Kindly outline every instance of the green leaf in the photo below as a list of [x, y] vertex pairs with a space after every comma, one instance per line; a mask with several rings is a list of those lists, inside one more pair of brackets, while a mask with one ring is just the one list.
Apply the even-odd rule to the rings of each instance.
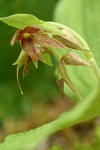
[[[86, 41], [91, 48], [98, 64], [100, 68], [100, 55], [98, 55], [100, 47], [99, 45], [100, 41], [100, 16], [97, 14], [100, 14], [100, 1], [98, 0], [83, 0], [75, 0], [72, 2], [69, 0], [61, 0], [57, 5], [54, 15], [54, 20], [67, 26], [71, 28], [81, 35]], [[77, 2], [77, 6], [76, 4]]]
[[54, 25], [50, 22], [42, 22], [44, 23], [40, 25], [45, 28], [46, 31], [49, 31], [47, 32], [53, 35], [63, 35], [63, 31], [59, 29]]
[[[72, 2], [69, 0], [62, 0], [64, 1], [60, 1], [57, 6], [55, 12], [54, 17], [57, 22], [62, 23], [70, 27], [82, 35], [86, 40], [90, 46], [97, 61], [99, 66], [100, 62], [99, 50], [99, 46], [100, 40], [99, 42], [100, 32], [99, 28], [100, 26], [100, 22], [98, 22], [99, 18], [98, 14], [100, 14], [100, 9], [99, 0], [94, 1], [88, 0], [75, 0]], [[99, 82], [97, 81], [91, 68], [81, 67], [76, 67], [70, 66], [72, 67], [67, 67], [68, 72], [70, 77], [75, 85], [76, 85], [79, 92], [82, 96], [84, 99], [90, 96], [95, 88], [97, 89], [98, 87]], [[73, 96], [74, 99], [75, 97], [75, 96], [70, 90], [67, 86], [65, 86], [66, 90], [65, 91], [69, 96]], [[84, 58], [84, 54], [81, 52], [77, 51], [77, 52], [80, 56]], [[92, 65], [91, 60], [90, 62], [89, 57], [87, 57], [91, 64]], [[98, 80], [100, 77], [100, 72], [99, 75]], [[95, 72], [96, 72], [94, 68], [92, 67]], [[95, 21], [92, 19], [95, 18]], [[81, 11], [84, 10], [86, 11]], [[86, 52], [85, 54], [87, 55]], [[76, 20], [77, 18], [77, 22]]]
[[67, 49], [63, 49], [55, 48], [51, 48], [52, 53], [53, 53], [57, 60], [57, 61], [61, 59], [62, 56], [66, 54], [69, 50]]
[[[41, 147], [40, 143], [41, 144], [43, 144], [51, 135], [57, 131], [61, 130], [62, 129], [73, 125], [79, 123], [93, 118], [100, 115], [100, 97], [99, 93], [100, 91], [97, 91], [95, 88], [93, 92], [91, 95], [86, 101], [82, 102], [75, 107], [72, 111], [63, 113], [59, 118], [52, 122], [44, 125], [36, 129], [32, 129], [32, 130], [26, 132], [13, 135], [9, 135], [4, 142], [0, 144], [0, 150], [9, 150], [14, 149], [12, 150], [17, 150], [21, 149], [22, 150], [26, 150], [35, 149], [40, 146]], [[97, 95], [97, 97], [94, 96]]]
[[9, 25], [10, 26], [17, 28], [23, 28], [27, 26], [35, 25], [39, 25], [43, 23], [44, 22], [40, 20], [36, 17], [32, 15], [28, 14], [14, 14], [16, 15], [7, 16], [9, 17], [4, 17], [0, 18], [0, 20]]
[[44, 59], [46, 64], [50, 66], [53, 66], [51, 59], [50, 54], [46, 53], [48, 54], [44, 53], [43, 52], [42, 56]]

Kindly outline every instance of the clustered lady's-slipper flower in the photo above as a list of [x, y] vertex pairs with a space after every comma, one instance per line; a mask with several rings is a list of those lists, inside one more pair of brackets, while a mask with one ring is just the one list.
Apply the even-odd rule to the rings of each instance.
[[[33, 62], [34, 63], [36, 68], [38, 68], [38, 60], [43, 61], [41, 62], [45, 62], [45, 60], [46, 59], [42, 58], [41, 54], [46, 53], [50, 53], [49, 47], [58, 48], [59, 48], [63, 49], [67, 47], [49, 35], [39, 27], [29, 26], [30, 27], [26, 27], [22, 29], [17, 30], [11, 41], [11, 45], [14, 45], [14, 43], [20, 41], [21, 46], [22, 50], [22, 51], [18, 59], [14, 64], [18, 64], [17, 69], [17, 81], [18, 79], [18, 72], [21, 66], [24, 64], [23, 77], [25, 77], [27, 75], [28, 71], [29, 64], [32, 60]], [[18, 82], [19, 84], [19, 81]], [[20, 88], [20, 85], [19, 86]], [[22, 90], [21, 91], [22, 93]]]
[[[24, 28], [17, 30], [14, 35], [11, 41], [11, 45], [14, 45], [14, 43], [19, 41], [22, 49], [20, 56], [14, 64], [15, 65], [17, 65], [17, 79], [21, 92], [23, 91], [21, 90], [18, 78], [18, 73], [21, 66], [24, 65], [23, 73], [23, 77], [25, 77], [26, 76], [28, 72], [28, 68], [31, 61], [33, 62], [36, 68], [38, 68], [38, 60], [39, 60], [45, 63], [47, 61], [43, 58], [42, 54], [46, 53], [46, 54], [50, 55], [52, 53], [55, 55], [58, 61], [58, 69], [61, 77], [58, 83], [61, 93], [61, 95], [63, 95], [64, 87], [64, 82], [72, 89], [74, 93], [75, 93], [82, 99], [79, 93], [74, 86], [69, 77], [66, 70], [65, 65], [79, 65], [90, 66], [88, 62], [86, 62], [82, 59], [81, 59], [79, 55], [72, 51], [71, 52], [67, 52], [66, 53], [66, 49], [71, 48], [77, 50], [81, 50], [85, 51], [84, 47], [83, 46], [74, 35], [69, 31], [67, 31], [63, 28], [55, 24], [54, 25], [57, 29], [62, 32], [60, 33], [54, 33], [49, 30], [47, 30], [43, 27], [39, 26], [28, 26]], [[59, 55], [58, 49], [60, 49], [60, 51], [65, 51], [65, 53], [63, 55]]]
[[[90, 49], [86, 42], [75, 32], [69, 28], [61, 24], [53, 22], [46, 22], [42, 20], [41, 20], [34, 16], [30, 14], [16, 14], [9, 16], [0, 18], [0, 20], [10, 26], [14, 27], [18, 29], [13, 37], [11, 41], [11, 45], [14, 45], [14, 43], [19, 41], [21, 46], [22, 50], [17, 60], [13, 65], [17, 65], [17, 79], [20, 90], [21, 90], [18, 78], [18, 73], [21, 66], [24, 65], [23, 73], [23, 77], [25, 77], [28, 73], [28, 68], [31, 61], [33, 62], [36, 68], [38, 68], [38, 61], [41, 61], [49, 65], [52, 65], [50, 55], [53, 54], [57, 61], [58, 65], [58, 68], [57, 66], [59, 72], [58, 77], [58, 84], [60, 89], [61, 95], [62, 96], [63, 96], [64, 88], [64, 83], [66, 83], [72, 90], [76, 95], [82, 99], [79, 93], [75, 87], [74, 86], [67, 73], [67, 69], [66, 65], [71, 65], [78, 66], [76, 65], [86, 66], [90, 66], [93, 70], [98, 80], [100, 81], [100, 71], [97, 65]], [[84, 61], [75, 51], [76, 51], [79, 50], [83, 51], [85, 55], [87, 58], [88, 62]]]
[[67, 47], [60, 42], [55, 39], [44, 32], [38, 27], [28, 26], [30, 27], [24, 27], [26, 28], [17, 30], [11, 41], [11, 45], [14, 45], [14, 43], [20, 41], [21, 46], [23, 51], [27, 54], [27, 57], [31, 57], [30, 58], [34, 63], [37, 69], [38, 65], [37, 61], [40, 60], [44, 62], [46, 61], [41, 57], [41, 54], [45, 52], [49, 52], [50, 51], [46, 48], [48, 47], [61, 48], [65, 48]]

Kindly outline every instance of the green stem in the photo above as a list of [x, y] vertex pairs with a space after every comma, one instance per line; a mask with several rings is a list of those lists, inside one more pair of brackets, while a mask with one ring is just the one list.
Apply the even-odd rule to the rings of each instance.
[[85, 52], [85, 54], [87, 57], [90, 63], [95, 74], [98, 80], [100, 81], [100, 70], [91, 52]]

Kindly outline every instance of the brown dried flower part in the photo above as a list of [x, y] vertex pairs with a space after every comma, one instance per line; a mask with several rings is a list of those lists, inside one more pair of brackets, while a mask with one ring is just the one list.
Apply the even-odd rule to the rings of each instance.
[[61, 78], [58, 82], [59, 87], [61, 95], [62, 99], [63, 98], [64, 88], [64, 82], [68, 85], [77, 96], [82, 100], [82, 98], [80, 94], [74, 86], [71, 80], [70, 79], [70, 78], [67, 73], [66, 67], [64, 66], [69, 65], [77, 65], [86, 66], [90, 66], [90, 64], [79, 57], [79, 55], [78, 55], [74, 52], [68, 52], [70, 53], [66, 54], [63, 56], [62, 57], [59, 62], [58, 65], [58, 69], [61, 76]]
[[[48, 31], [38, 26], [30, 26], [22, 29], [17, 30], [11, 41], [11, 45], [14, 45], [14, 43], [20, 41], [22, 51], [19, 57], [15, 63], [15, 66], [17, 63], [17, 79], [19, 87], [22, 93], [18, 78], [18, 73], [21, 66], [24, 65], [23, 73], [23, 77], [25, 77], [28, 73], [28, 68], [31, 61], [33, 61], [34, 64], [37, 69], [38, 67], [38, 60], [39, 60], [45, 63], [46, 61], [43, 57], [43, 55], [41, 54], [48, 53], [49, 56], [49, 54], [53, 51], [49, 48], [60, 48], [62, 52], [62, 49], [72, 48], [73, 49], [84, 50], [84, 49], [80, 43], [73, 35], [68, 32], [63, 32], [63, 34], [59, 35], [54, 35]], [[58, 57], [58, 69], [61, 76], [61, 78], [58, 82], [59, 87], [61, 92], [61, 96], [63, 97], [64, 87], [64, 82], [71, 88], [74, 93], [75, 93], [82, 99], [79, 93], [74, 86], [71, 81], [66, 71], [65, 65], [76, 65], [89, 66], [89, 63], [86, 62], [82, 59], [74, 52], [71, 52], [63, 55], [62, 56], [61, 54], [60, 61]]]
[[[36, 68], [38, 68], [38, 60], [43, 61], [41, 62], [45, 62], [45, 60], [41, 55], [44, 53], [49, 53], [50, 50], [48, 49], [49, 47], [65, 49], [67, 47], [61, 43], [48, 34], [39, 27], [28, 26], [30, 27], [26, 27], [22, 29], [17, 30], [13, 37], [11, 41], [11, 45], [14, 45], [14, 43], [20, 41], [21, 46], [22, 50], [23, 50], [15, 64], [17, 64], [17, 81], [18, 79], [18, 73], [20, 68], [24, 63], [23, 77], [25, 77], [27, 75], [28, 71], [29, 64], [32, 60]], [[21, 87], [20, 89], [22, 93]], [[19, 85], [19, 80], [18, 83]], [[20, 87], [20, 84], [19, 86]]]
[[52, 37], [49, 36], [49, 35], [42, 31], [40, 27], [36, 27], [30, 26], [31, 27], [26, 27], [23, 29], [21, 29], [17, 30], [11, 41], [11, 45], [14, 45], [14, 43], [20, 41], [21, 46], [23, 50], [32, 60], [34, 63], [37, 69], [38, 65], [37, 61], [40, 60], [44, 62], [46, 61], [41, 57], [41, 54], [45, 52], [46, 47], [62, 48], [66, 48], [67, 47]]
[[65, 64], [68, 65], [77, 65], [86, 66], [90, 66], [90, 64], [82, 59], [79, 55], [72, 51], [73, 52], [68, 52], [70, 53], [66, 54], [62, 57], [64, 61]]

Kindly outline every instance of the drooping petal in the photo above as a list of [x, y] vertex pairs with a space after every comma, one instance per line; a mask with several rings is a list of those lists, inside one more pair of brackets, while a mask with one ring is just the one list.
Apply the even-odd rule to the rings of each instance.
[[23, 71], [23, 78], [27, 76], [28, 72], [29, 65], [31, 61], [31, 59], [28, 55], [27, 57], [27, 61], [25, 63]]
[[46, 61], [40, 56], [41, 54], [41, 49], [38, 48], [40, 47], [35, 46], [34, 41], [33, 39], [29, 38], [27, 39], [22, 39], [21, 41], [21, 45], [24, 51], [30, 56], [34, 63], [37, 68], [38, 66], [37, 61], [38, 59], [44, 62]]
[[22, 94], [23, 94], [23, 92], [20, 85], [18, 76], [20, 68], [21, 68], [21, 66], [25, 64], [27, 59], [27, 55], [26, 54], [22, 55], [22, 58], [21, 56], [18, 62], [16, 74], [17, 74], [17, 80], [19, 88]]
[[17, 30], [14, 35], [11, 41], [11, 45], [14, 45], [14, 43], [19, 41], [23, 39], [26, 33], [27, 34], [30, 36], [30, 37], [34, 35], [34, 33], [36, 33], [40, 30], [39, 27], [35, 27], [29, 26], [30, 27], [26, 27], [22, 29]]
[[36, 49], [34, 45], [34, 40], [30, 38], [27, 39], [22, 39], [21, 42], [21, 46], [24, 51], [25, 51], [31, 58], [33, 54], [35, 57], [38, 57], [38, 53], [40, 52], [36, 51]]
[[16, 31], [10, 43], [11, 43], [12, 47], [14, 44], [14, 43], [20, 41], [23, 37], [23, 31], [24, 30], [20, 29]]
[[58, 84], [61, 97], [62, 101], [63, 100], [64, 92], [64, 79], [61, 79], [57, 81]]
[[82, 48], [82, 46], [79, 42], [79, 41], [75, 39], [77, 38], [71, 37], [73, 36], [67, 33], [65, 36], [54, 35], [53, 37], [57, 40], [65, 45], [66, 47], [78, 50], [88, 51], [90, 50], [85, 50], [83, 46]]
[[82, 100], [83, 100], [80, 94], [74, 86], [72, 82], [69, 77], [65, 68], [63, 59], [62, 58], [59, 62], [58, 66], [59, 72], [62, 78], [66, 83], [78, 97]]
[[32, 60], [36, 68], [38, 68], [38, 59], [36, 57], [32, 57]]
[[22, 95], [23, 95], [23, 92], [20, 85], [19, 81], [19, 77], [18, 74], [19, 76], [19, 71], [21, 67], [22, 66], [18, 64], [17, 67], [16, 73], [17, 75], [17, 79], [18, 85]]
[[64, 63], [67, 65], [77, 65], [86, 66], [90, 66], [90, 64], [84, 60], [77, 54], [74, 52], [69, 52], [69, 53], [64, 55], [62, 58], [64, 59]]
[[22, 50], [19, 56], [16, 61], [13, 65], [18, 65], [20, 62], [22, 64], [23, 61], [21, 60], [26, 60], [26, 58], [27, 54]]
[[38, 32], [35, 36], [35, 43], [36, 43], [42, 46], [47, 47], [60, 48], [65, 49], [66, 47], [66, 46], [52, 37], [47, 34], [46, 34], [43, 32]]
[[35, 47], [36, 51], [37, 53], [38, 51], [38, 56], [36, 58], [40, 60], [45, 63], [45, 59], [42, 57], [41, 56], [44, 51], [45, 53], [45, 49], [42, 48], [36, 45]]
[[20, 85], [18, 76], [20, 68], [21, 68], [21, 66], [25, 64], [23, 72], [23, 76], [26, 76], [28, 72], [28, 67], [31, 60], [29, 57], [30, 56], [26, 56], [28, 55], [22, 50], [17, 60], [13, 65], [17, 65], [17, 68], [16, 73], [18, 85], [21, 92], [23, 95], [23, 92]]

